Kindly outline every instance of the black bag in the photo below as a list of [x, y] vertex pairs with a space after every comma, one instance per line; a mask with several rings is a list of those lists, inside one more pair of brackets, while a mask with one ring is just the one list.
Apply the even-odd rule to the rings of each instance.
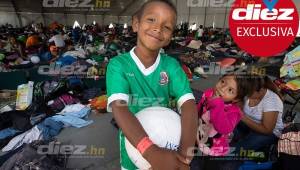
[[33, 98], [32, 102], [28, 108], [26, 110], [29, 112], [34, 114], [39, 113], [46, 113], [47, 115], [51, 115], [54, 114], [52, 110], [47, 107], [47, 102], [56, 98], [63, 94], [67, 93], [69, 88], [67, 83], [65, 80], [62, 80], [58, 81], [46, 81], [35, 83], [33, 93]]
[[5, 112], [1, 114], [0, 113], [0, 118], [1, 124], [3, 123], [9, 126], [6, 127], [2, 125], [0, 130], [2, 130], [8, 128], [12, 126], [14, 129], [22, 131], [25, 131], [31, 128], [32, 128], [32, 126], [30, 122], [30, 114], [26, 111], [20, 111], [15, 110], [11, 111]]
[[[21, 150], [9, 158], [0, 168], [2, 170], [18, 170], [16, 169], [25, 170], [65, 170], [66, 159], [68, 157], [63, 157], [63, 155], [54, 155], [50, 156], [46, 154], [44, 155], [37, 153], [37, 149], [40, 144], [45, 144], [45, 143], [38, 141], [35, 142], [31, 144], [25, 144]], [[61, 159], [61, 157], [65, 158], [65, 159]]]

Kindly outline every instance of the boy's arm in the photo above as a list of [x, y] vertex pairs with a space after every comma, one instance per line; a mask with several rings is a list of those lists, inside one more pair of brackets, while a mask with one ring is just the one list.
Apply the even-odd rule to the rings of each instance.
[[179, 148], [179, 153], [190, 161], [194, 157], [191, 154], [194, 149], [192, 149], [195, 145], [197, 130], [198, 118], [196, 105], [194, 100], [191, 99], [191, 100], [186, 101], [181, 107], [181, 123], [182, 127], [181, 134], [181, 140]]
[[[116, 100], [111, 103], [113, 115], [118, 125], [122, 130], [122, 131], [130, 142], [136, 147], [141, 140], [145, 137], [147, 136], [147, 135], [143, 128], [136, 117], [129, 111], [128, 106], [124, 105], [127, 102], [120, 100]], [[181, 166], [185, 166], [178, 160], [183, 160], [184, 158], [182, 157], [174, 151], [169, 150], [161, 148], [160, 149], [157, 145], [153, 144], [144, 152], [143, 156], [151, 165], [153, 169], [163, 169], [170, 170], [177, 169]]]
[[178, 153], [183, 156], [187, 159], [184, 163], [189, 163], [193, 157], [193, 148], [196, 142], [197, 128], [198, 120], [197, 107], [195, 103], [195, 99], [190, 88], [190, 84], [188, 80], [186, 75], [177, 61], [173, 63], [170, 62], [170, 95], [176, 98], [177, 102], [177, 107], [181, 115], [181, 138]]
[[118, 125], [121, 129], [125, 136], [126, 136], [133, 146], [137, 146], [138, 142], [142, 140], [141, 139], [147, 136], [147, 135], [137, 118], [129, 111], [128, 106], [127, 106], [125, 101], [119, 100], [115, 100], [117, 101], [113, 101], [111, 105], [112, 107], [112, 112], [115, 119]]

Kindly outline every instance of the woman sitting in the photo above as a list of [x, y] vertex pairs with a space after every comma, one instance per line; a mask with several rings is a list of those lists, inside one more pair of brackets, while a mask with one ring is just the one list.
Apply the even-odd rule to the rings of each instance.
[[236, 149], [236, 153], [241, 153], [241, 150], [249, 152], [247, 151], [263, 151], [267, 147], [273, 144], [277, 143], [279, 137], [284, 126], [282, 121], [283, 105], [280, 93], [279, 93], [275, 84], [271, 81], [269, 77], [265, 76], [261, 76], [251, 75], [248, 80], [252, 86], [251, 95], [245, 99], [243, 110], [244, 113], [240, 122], [235, 130], [234, 135], [233, 141], [238, 141], [232, 145]]

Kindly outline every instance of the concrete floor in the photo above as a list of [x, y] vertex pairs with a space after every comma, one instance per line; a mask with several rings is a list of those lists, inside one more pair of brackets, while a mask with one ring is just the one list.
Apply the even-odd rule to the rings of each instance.
[[70, 156], [67, 167], [71, 169], [86, 170], [119, 170], [119, 153], [118, 134], [118, 130], [109, 122], [112, 118], [112, 113], [102, 114], [92, 112], [88, 119], [95, 121], [90, 125], [79, 129], [75, 128], [66, 128], [56, 137], [59, 141], [65, 144], [78, 145], [82, 145], [86, 146], [86, 151], [91, 153], [91, 148], [98, 148], [98, 155], [96, 155], [97, 151], [92, 154], [82, 155], [74, 155]]
[[197, 90], [202, 91], [209, 88], [214, 87], [217, 81], [219, 80], [220, 76], [208, 76], [210, 77], [203, 79], [205, 78], [197, 80], [192, 82], [191, 84], [191, 88]]

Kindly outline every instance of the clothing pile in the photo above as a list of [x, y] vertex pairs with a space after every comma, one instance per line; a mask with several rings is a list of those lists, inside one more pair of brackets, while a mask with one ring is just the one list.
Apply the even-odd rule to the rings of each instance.
[[[27, 146], [36, 141], [53, 141], [63, 128], [68, 127], [82, 128], [93, 123], [93, 121], [88, 119], [89, 114], [91, 113], [91, 109], [89, 105], [89, 101], [94, 98], [99, 98], [103, 93], [100, 89], [90, 88], [87, 87], [79, 81], [79, 83], [71, 79], [62, 79], [57, 81], [52, 80], [34, 83], [32, 94], [32, 99], [30, 102], [28, 107], [20, 110], [16, 110], [16, 107], [11, 106], [9, 111], [0, 112], [0, 146], [1, 150], [5, 155], [0, 157], [4, 167], [7, 167], [10, 158], [19, 153], [23, 155], [22, 150]], [[14, 153], [9, 157], [5, 156], [7, 153]], [[13, 165], [18, 166], [17, 163]]]

